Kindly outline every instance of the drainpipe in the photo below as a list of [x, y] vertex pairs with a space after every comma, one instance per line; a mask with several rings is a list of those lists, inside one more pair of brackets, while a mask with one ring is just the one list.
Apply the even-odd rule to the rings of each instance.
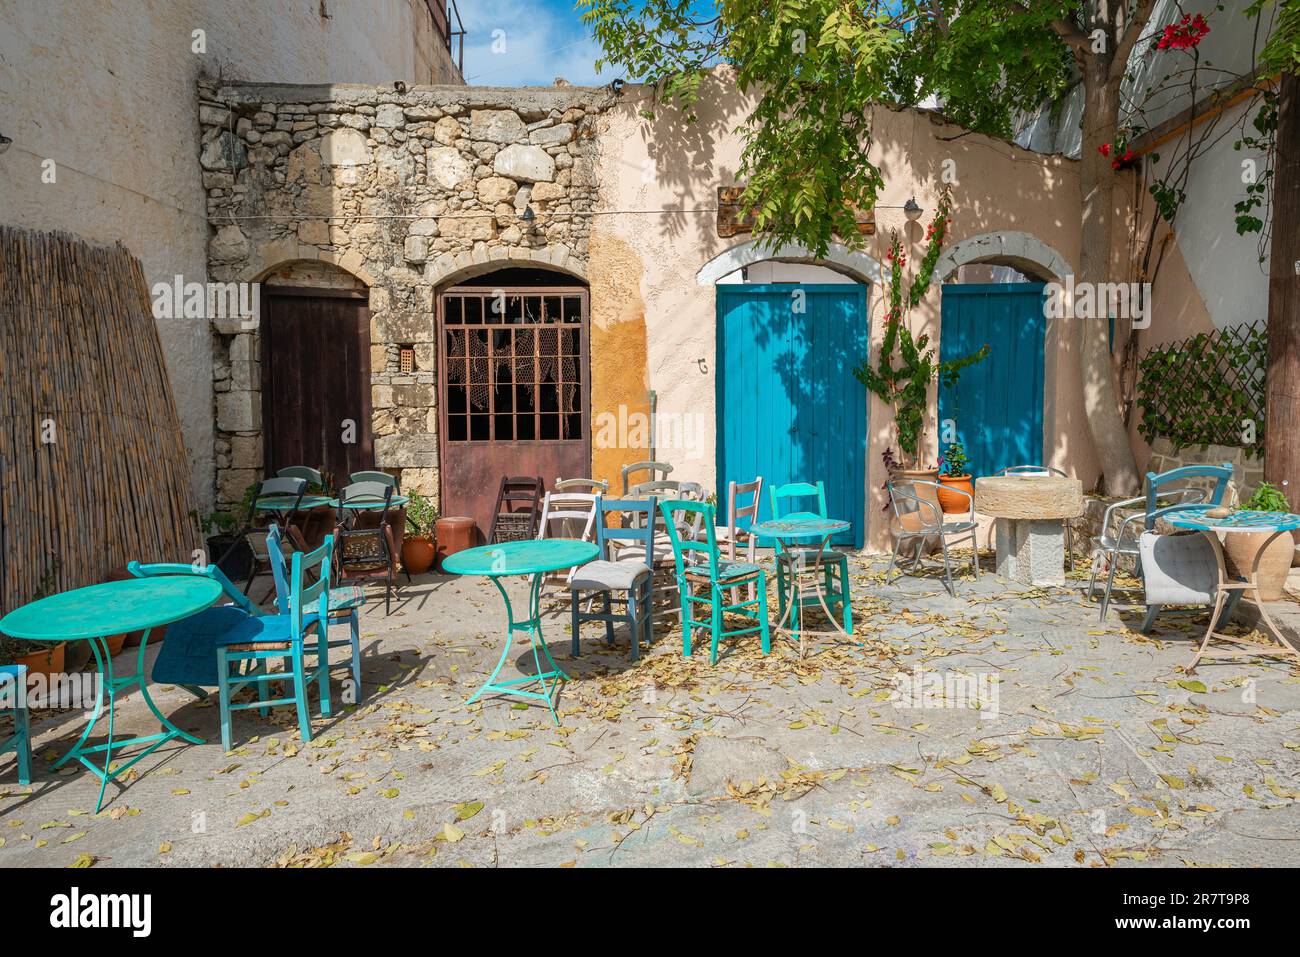
[[656, 461], [655, 451], [656, 433], [657, 395], [656, 391], [652, 389], [648, 392], [649, 400], [649, 427], [650, 431], [649, 440], [649, 452], [648, 459], [651, 461]]

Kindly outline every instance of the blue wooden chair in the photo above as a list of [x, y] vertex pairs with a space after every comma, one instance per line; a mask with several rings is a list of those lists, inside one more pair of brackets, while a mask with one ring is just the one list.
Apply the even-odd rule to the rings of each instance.
[[[1213, 507], [1221, 504], [1233, 471], [1230, 462], [1219, 466], [1205, 465], [1185, 466], [1162, 473], [1147, 473], [1145, 495], [1113, 503], [1105, 510], [1100, 537], [1094, 539], [1090, 576], [1086, 594], [1088, 601], [1092, 598], [1098, 573], [1103, 562], [1109, 566], [1100, 608], [1100, 620], [1104, 621], [1108, 612], [1116, 569], [1121, 558], [1126, 556], [1135, 562], [1137, 574], [1141, 577], [1140, 539], [1142, 532], [1153, 530], [1160, 517], [1190, 506]], [[1125, 516], [1119, 514], [1121, 510], [1131, 510], [1139, 504], [1144, 508]]]
[[32, 754], [28, 711], [26, 702], [27, 670], [25, 665], [0, 665], [0, 706], [12, 713], [14, 724], [14, 733], [0, 744], [0, 754], [12, 751], [16, 753], [19, 784], [30, 785], [32, 777]]
[[[817, 571], [823, 576], [822, 589], [827, 607], [839, 606], [845, 632], [852, 634], [851, 603], [847, 554], [830, 549], [804, 548], [785, 548], [778, 551], [776, 558], [777, 584], [779, 606], [778, 620], [785, 619], [788, 587], [786, 576], [794, 573], [794, 566]], [[828, 518], [824, 486], [820, 481], [814, 485], [807, 483], [790, 483], [770, 489], [770, 499], [773, 519]], [[791, 500], [815, 499], [815, 511], [787, 511]], [[817, 598], [811, 595], [800, 599], [804, 605], [819, 606]]]
[[[222, 743], [225, 750], [231, 750], [231, 718], [234, 711], [256, 708], [265, 715], [269, 707], [292, 704], [296, 706], [301, 740], [308, 743], [312, 736], [306, 691], [314, 680], [319, 686], [321, 714], [331, 716], [329, 680], [328, 639], [331, 558], [334, 547], [333, 536], [327, 536], [322, 546], [308, 553], [296, 552], [292, 556], [288, 581], [289, 613], [249, 618], [226, 635], [216, 649]], [[258, 701], [236, 704], [232, 697], [242, 688], [252, 685], [258, 690]], [[266, 698], [268, 684], [287, 681], [293, 694], [271, 699]], [[283, 660], [284, 670], [271, 673], [266, 666], [272, 659]], [[314, 664], [308, 670], [306, 656], [314, 655]], [[306, 584], [308, 573], [312, 573], [315, 580]]]
[[[345, 703], [355, 703], [361, 699], [361, 657], [359, 639], [359, 610], [365, 601], [364, 588], [353, 585], [333, 586], [328, 592], [329, 612], [329, 623], [347, 623], [350, 636], [346, 639], [334, 639], [327, 641], [327, 648], [351, 647], [351, 659], [345, 662], [330, 662], [331, 669], [342, 665], [350, 667], [354, 693], [350, 702], [345, 699]], [[268, 533], [268, 542], [270, 549], [272, 574], [275, 582], [276, 606], [280, 614], [287, 616], [290, 612], [291, 589], [289, 582], [290, 570], [289, 565], [278, 546], [280, 541], [280, 531], [273, 527]]]
[[[681, 608], [684, 655], [690, 657], [693, 628], [707, 629], [711, 637], [711, 663], [716, 664], [720, 639], [759, 632], [763, 655], [770, 651], [766, 580], [765, 572], [759, 565], [721, 559], [716, 537], [716, 511], [713, 505], [691, 501], [672, 500], [661, 502], [659, 506], [673, 550]], [[759, 620], [753, 627], [725, 630], [725, 614], [732, 611], [746, 613], [746, 609], [756, 609], [747, 613]], [[727, 604], [723, 593], [753, 582], [756, 586], [756, 596]], [[707, 605], [708, 620], [697, 620], [693, 614], [694, 605]], [[704, 530], [704, 540], [688, 539], [689, 528]], [[704, 594], [694, 594], [695, 587], [701, 587]]]
[[[652, 618], [655, 521], [657, 499], [653, 496], [643, 500], [606, 500], [597, 495], [595, 504], [596, 538], [601, 557], [576, 569], [570, 578], [571, 606], [572, 653], [576, 658], [580, 653], [579, 628], [582, 621], [604, 621], [607, 643], [613, 644], [613, 623], [626, 621], [630, 631], [632, 660], [638, 659], [640, 638], [643, 633], [648, 648], [653, 640]], [[598, 612], [580, 610], [582, 591], [597, 591], [603, 599], [602, 611]], [[616, 511], [623, 515], [622, 527], [611, 527], [606, 520], [607, 513]], [[611, 602], [622, 604], [622, 611], [611, 610]], [[615, 550], [615, 543], [632, 543], [627, 547]], [[623, 593], [621, 599], [612, 593]]]

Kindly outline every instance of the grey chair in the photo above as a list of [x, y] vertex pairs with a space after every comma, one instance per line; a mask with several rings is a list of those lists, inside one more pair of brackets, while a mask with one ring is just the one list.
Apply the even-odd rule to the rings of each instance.
[[[1140, 534], [1139, 551], [1147, 612], [1140, 631], [1147, 633], [1165, 605], [1205, 605], [1216, 607], [1218, 600], [1219, 562], [1212, 544], [1200, 533], [1164, 535], [1148, 531]], [[1242, 592], [1229, 589], [1228, 601], [1233, 605]], [[1230, 616], [1232, 608], [1228, 607], [1225, 614]]]
[[604, 495], [609, 492], [609, 482], [605, 480], [598, 480], [586, 478], [577, 478], [567, 479], [557, 478], [554, 487], [555, 492], [585, 492]]
[[[631, 658], [637, 660], [639, 653], [639, 641], [643, 634], [648, 648], [653, 641], [653, 569], [655, 557], [654, 524], [652, 517], [657, 506], [657, 498], [651, 497], [636, 500], [598, 499], [596, 507], [596, 535], [600, 557], [574, 571], [569, 581], [572, 596], [571, 607], [572, 653], [576, 658], [580, 653], [580, 624], [585, 621], [604, 621], [607, 643], [613, 643], [613, 624], [627, 622], [631, 636]], [[597, 592], [603, 598], [601, 611], [581, 610], [581, 593], [585, 592]], [[612, 527], [606, 520], [606, 514], [616, 511], [622, 513], [622, 527]], [[616, 552], [611, 545], [639, 542], [639, 549]]]
[[[927, 487], [937, 490], [940, 483], [919, 480], [892, 480], [887, 485], [893, 516], [894, 547], [885, 581], [891, 584], [894, 567], [907, 545], [915, 544], [916, 553], [909, 571], [915, 571], [924, 555], [928, 544], [936, 540], [941, 548], [946, 588], [954, 598], [956, 593], [951, 571], [949, 546], [959, 544], [969, 539], [972, 551], [972, 564], [976, 580], [979, 576], [979, 557], [976, 536], [978, 524], [974, 519], [973, 496], [961, 489], [948, 486], [947, 491], [967, 497], [969, 505], [965, 513], [943, 513], [935, 497], [925, 498], [917, 490]], [[966, 515], [964, 519], [948, 521], [951, 514]]]
[[625, 466], [621, 470], [622, 489], [625, 495], [629, 493], [631, 483], [631, 476], [639, 472], [649, 472], [648, 481], [666, 480], [668, 475], [673, 471], [673, 466], [669, 463], [654, 461], [638, 461]]
[[[1122, 558], [1133, 559], [1138, 577], [1142, 574], [1140, 539], [1141, 532], [1154, 530], [1157, 521], [1165, 515], [1193, 505], [1214, 506], [1220, 505], [1233, 473], [1230, 462], [1219, 466], [1186, 466], [1163, 473], [1147, 473], [1145, 495], [1112, 503], [1104, 513], [1100, 536], [1094, 539], [1090, 575], [1085, 597], [1091, 601], [1102, 562], [1108, 563], [1108, 572], [1100, 609], [1100, 620], [1104, 621], [1108, 612], [1117, 567]], [[1132, 511], [1137, 506], [1143, 506], [1139, 511]]]
[[[1057, 467], [1042, 465], [1015, 465], [998, 470], [995, 474], [996, 476], [1035, 475], [1051, 475], [1061, 477], [1069, 477], [1065, 471]], [[1063, 521], [1065, 541], [1065, 548], [1068, 569], [1073, 567], [1073, 529], [1068, 519]]]
[[277, 477], [286, 478], [299, 478], [305, 480], [309, 485], [314, 485], [321, 489], [326, 488], [323, 476], [319, 470], [305, 466], [290, 466], [277, 470]]
[[370, 470], [351, 473], [349, 477], [349, 484], [364, 482], [375, 482], [392, 487], [396, 493], [400, 491], [399, 480], [388, 472]]

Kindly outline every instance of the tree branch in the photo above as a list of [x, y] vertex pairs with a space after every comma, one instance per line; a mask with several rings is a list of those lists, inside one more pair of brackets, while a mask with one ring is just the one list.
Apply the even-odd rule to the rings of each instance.
[[1111, 80], [1119, 79], [1125, 74], [1130, 55], [1136, 43], [1148, 24], [1155, 4], [1155, 0], [1139, 0], [1133, 19], [1128, 24], [1117, 46], [1115, 56], [1110, 65], [1109, 73]]

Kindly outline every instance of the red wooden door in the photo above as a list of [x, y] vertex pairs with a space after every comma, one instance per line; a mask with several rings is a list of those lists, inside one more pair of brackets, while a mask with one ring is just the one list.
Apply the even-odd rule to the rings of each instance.
[[588, 295], [584, 287], [515, 287], [465, 286], [448, 289], [439, 296], [440, 386], [440, 454], [443, 514], [472, 516], [486, 537], [502, 476], [539, 476], [549, 488], [558, 477], [589, 477], [591, 457], [589, 404]]
[[321, 469], [333, 484], [346, 483], [349, 473], [375, 467], [371, 426], [369, 331], [370, 314], [364, 294], [328, 290], [264, 287], [260, 334], [263, 383], [262, 406], [265, 474], [272, 475], [285, 466], [304, 465]]

